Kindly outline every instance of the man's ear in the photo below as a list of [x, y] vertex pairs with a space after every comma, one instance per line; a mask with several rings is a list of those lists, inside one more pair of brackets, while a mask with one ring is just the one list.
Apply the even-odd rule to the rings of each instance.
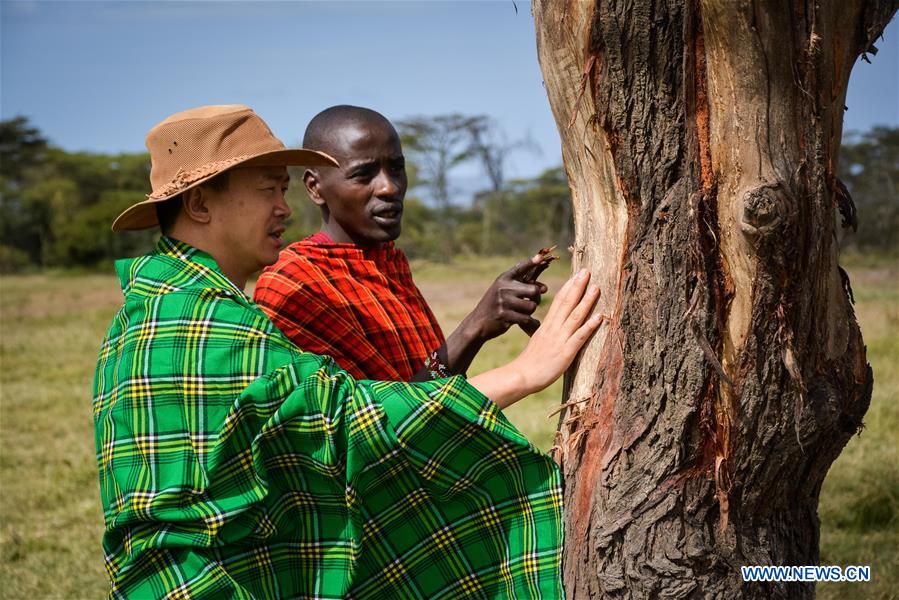
[[208, 189], [202, 186], [198, 186], [188, 190], [183, 193], [183, 205], [184, 212], [189, 219], [197, 223], [201, 223], [205, 224], [211, 222], [211, 213], [209, 207], [210, 194], [208, 193]]
[[326, 205], [326, 201], [321, 195], [321, 182], [319, 173], [311, 169], [307, 169], [304, 171], [303, 178], [304, 184], [308, 195], [312, 202], [321, 207]]

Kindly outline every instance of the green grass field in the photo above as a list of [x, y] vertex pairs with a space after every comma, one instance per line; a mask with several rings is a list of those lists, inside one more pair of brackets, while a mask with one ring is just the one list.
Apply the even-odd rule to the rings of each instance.
[[[0, 595], [5, 598], [103, 598], [107, 583], [99, 544], [102, 527], [93, 445], [90, 388], [98, 345], [122, 298], [113, 275], [44, 274], [4, 277], [0, 283], [0, 543]], [[851, 441], [830, 472], [822, 492], [820, 511], [822, 526], [822, 564], [871, 566], [873, 582], [865, 584], [820, 584], [819, 598], [898, 598], [899, 582], [899, 404], [899, 272], [894, 262], [885, 264], [854, 258], [849, 266], [857, 301], [856, 307], [875, 374], [874, 395], [863, 432]], [[447, 333], [468, 312], [495, 275], [512, 265], [512, 260], [474, 259], [449, 265], [417, 264], [413, 271]], [[508, 410], [511, 420], [541, 448], [549, 448], [556, 422], [545, 417], [559, 401], [560, 383]], [[515, 331], [487, 345], [472, 368], [473, 373], [498, 365], [513, 357], [527, 340], [521, 332]], [[565, 266], [555, 265], [544, 278], [553, 290], [564, 277]]]

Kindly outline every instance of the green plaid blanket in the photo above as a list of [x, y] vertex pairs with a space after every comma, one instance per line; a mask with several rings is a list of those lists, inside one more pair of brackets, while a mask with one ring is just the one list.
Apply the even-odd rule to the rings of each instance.
[[114, 319], [100, 351], [94, 386], [95, 437], [105, 524], [103, 545], [113, 598], [560, 598], [561, 484], [556, 464], [529, 444], [492, 403], [460, 377], [417, 383], [355, 381], [328, 358], [299, 351], [223, 273], [208, 254], [164, 236], [152, 254], [116, 263], [126, 302]]

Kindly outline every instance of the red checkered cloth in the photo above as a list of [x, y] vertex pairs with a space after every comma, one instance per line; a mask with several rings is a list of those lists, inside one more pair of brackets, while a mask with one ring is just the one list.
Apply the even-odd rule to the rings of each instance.
[[318, 233], [284, 248], [276, 263], [263, 271], [255, 287], [254, 300], [280, 329], [301, 349], [318, 354], [330, 355], [344, 369], [358, 379], [408, 381], [425, 366], [428, 356], [444, 343], [444, 336], [432, 312], [412, 279], [408, 261], [404, 253], [390, 242], [379, 249], [363, 249], [353, 244], [334, 243], [324, 233]]

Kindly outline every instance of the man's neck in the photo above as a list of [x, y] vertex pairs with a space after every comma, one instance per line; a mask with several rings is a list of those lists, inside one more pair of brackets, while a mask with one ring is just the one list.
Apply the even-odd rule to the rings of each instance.
[[179, 227], [175, 226], [166, 235], [189, 245], [210, 255], [216, 262], [223, 274], [241, 291], [245, 290], [247, 280], [252, 273], [246, 273], [244, 269], [237, 268], [229, 259], [227, 252], [222, 249], [211, 239], [201, 231], [188, 227]]
[[327, 237], [330, 243], [343, 244], [352, 244], [364, 250], [374, 250], [383, 248], [386, 243], [378, 243], [370, 244], [360, 243], [354, 240], [346, 233], [342, 230], [333, 230], [328, 224], [323, 222], [319, 232], [318, 233]]

